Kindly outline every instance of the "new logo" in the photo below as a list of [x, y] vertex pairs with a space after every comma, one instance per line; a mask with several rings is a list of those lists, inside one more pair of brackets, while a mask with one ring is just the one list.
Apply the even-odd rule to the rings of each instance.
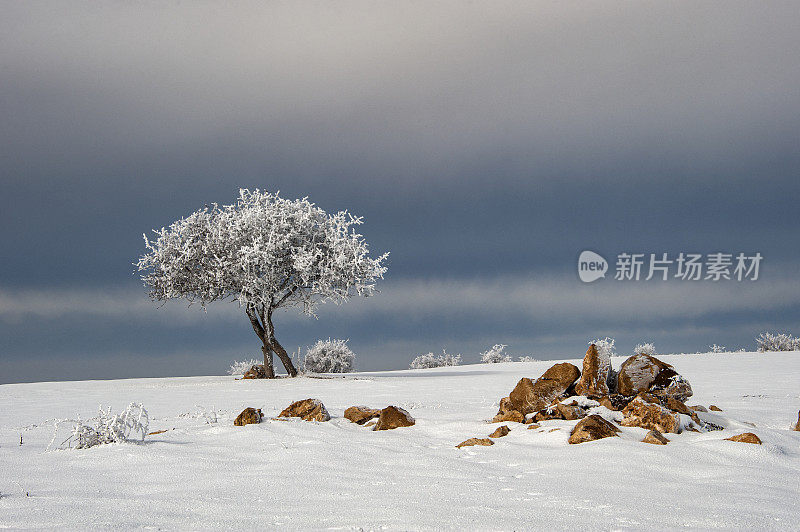
[[580, 280], [586, 283], [592, 282], [600, 278], [604, 278], [608, 269], [608, 263], [602, 256], [592, 251], [586, 250], [580, 253], [578, 261], [578, 273]]

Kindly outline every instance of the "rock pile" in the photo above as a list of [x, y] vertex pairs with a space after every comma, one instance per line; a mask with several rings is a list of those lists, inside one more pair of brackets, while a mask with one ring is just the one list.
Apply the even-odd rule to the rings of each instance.
[[640, 427], [651, 431], [645, 439], [649, 443], [665, 444], [668, 440], [661, 433], [679, 433], [685, 430], [698, 431], [721, 430], [719, 426], [701, 420], [696, 411], [707, 411], [703, 406], [687, 407], [684, 401], [693, 395], [691, 384], [670, 365], [651, 355], [635, 354], [624, 361], [617, 373], [613, 370], [609, 357], [602, 357], [593, 343], [583, 359], [583, 372], [571, 363], [555, 364], [537, 379], [522, 378], [508, 396], [501, 399], [499, 411], [491, 422], [536, 423], [549, 420], [581, 420], [572, 431], [569, 442], [577, 443], [615, 436], [619, 429], [597, 413], [600, 407], [621, 413], [620, 426]]
[[258, 365], [254, 365], [248, 370], [243, 374], [242, 379], [263, 379], [267, 378], [266, 367], [262, 364]]

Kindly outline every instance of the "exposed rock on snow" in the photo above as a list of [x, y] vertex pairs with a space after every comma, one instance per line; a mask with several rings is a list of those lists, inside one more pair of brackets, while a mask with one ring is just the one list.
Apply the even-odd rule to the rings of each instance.
[[694, 406], [689, 406], [690, 409], [696, 412], [702, 412], [707, 413], [708, 409], [701, 405], [692, 405]]
[[498, 438], [503, 437], [509, 434], [510, 430], [507, 425], [503, 425], [498, 427], [489, 435], [489, 438]]
[[265, 367], [262, 363], [258, 365], [254, 365], [248, 370], [243, 374], [242, 379], [262, 379], [267, 378], [267, 375]]
[[592, 414], [579, 421], [573, 429], [568, 440], [569, 444], [577, 444], [600, 439], [616, 436], [619, 431], [613, 424], [596, 414]]
[[469, 446], [490, 446], [495, 444], [491, 439], [487, 438], [470, 438], [462, 442], [455, 447], [458, 448]]
[[644, 354], [637, 354], [626, 359], [621, 366], [617, 376], [617, 393], [627, 396], [633, 396], [643, 392], [649, 392], [666, 397], [673, 397], [681, 401], [685, 400], [693, 394], [690, 384], [674, 370], [672, 366], [652, 356]]
[[558, 403], [555, 408], [559, 414], [561, 419], [568, 420], [575, 420], [584, 418], [586, 415], [586, 411], [580, 406], [574, 403], [569, 405], [561, 403]]
[[294, 402], [280, 413], [278, 417], [298, 417], [306, 421], [317, 421], [321, 422], [330, 420], [330, 415], [321, 401], [317, 399], [311, 398]]
[[709, 410], [713, 411], [717, 411], [720, 412], [723, 410], [717, 406], [712, 404], [712, 405], [709, 406]]
[[608, 379], [611, 368], [611, 363], [610, 359], [605, 352], [601, 356], [595, 344], [591, 344], [586, 353], [583, 359], [583, 369], [580, 378], [575, 387], [576, 394], [590, 396], [606, 396], [609, 392]]
[[257, 424], [261, 422], [263, 416], [261, 410], [250, 407], [243, 410], [237, 417], [234, 422], [234, 426], [243, 426], [249, 424]]
[[492, 422], [513, 422], [524, 423], [526, 420], [524, 415], [520, 412], [514, 409], [509, 397], [505, 397], [500, 400], [500, 407], [498, 412], [493, 419]]
[[413, 426], [415, 422], [414, 418], [405, 410], [399, 407], [393, 406], [388, 406], [380, 411], [379, 420], [372, 430], [388, 430], [403, 427]]
[[793, 429], [793, 430], [798, 431], [800, 431], [800, 410], [798, 413], [798, 420]]
[[344, 417], [354, 423], [362, 425], [372, 419], [379, 417], [381, 411], [378, 409], [371, 409], [365, 406], [351, 406], [345, 410]]
[[624, 417], [620, 425], [631, 427], [639, 427], [647, 429], [656, 430], [663, 433], [681, 433], [681, 425], [679, 415], [663, 407], [657, 402], [650, 402], [647, 398], [647, 394], [640, 394], [622, 410]]
[[534, 382], [527, 378], [521, 379], [509, 396], [512, 407], [523, 414], [534, 413], [550, 405], [553, 400], [565, 394], [580, 376], [580, 372], [577, 367], [569, 363], [559, 363], [551, 367], [538, 379]]
[[669, 443], [669, 440], [660, 432], [656, 430], [650, 430], [641, 442], [658, 445], [665, 445]]
[[753, 433], [747, 432], [727, 438], [725, 440], [736, 442], [755, 444], [761, 445], [762, 443], [761, 439]]

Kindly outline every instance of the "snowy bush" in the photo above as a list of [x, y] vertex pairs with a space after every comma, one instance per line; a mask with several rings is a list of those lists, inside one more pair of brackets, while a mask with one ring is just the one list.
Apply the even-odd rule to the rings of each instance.
[[[104, 444], [117, 443], [128, 441], [143, 441], [148, 432], [149, 424], [148, 413], [140, 403], [130, 403], [124, 412], [117, 414], [111, 414], [111, 407], [104, 411], [101, 405], [97, 416], [84, 421], [79, 418], [75, 420], [68, 419], [56, 421], [53, 438], [48, 446], [48, 449], [60, 449], [69, 448], [82, 449]], [[67, 437], [60, 444], [55, 445], [59, 435], [64, 433], [59, 429], [65, 424], [72, 426]]]
[[513, 357], [504, 353], [504, 351], [507, 345], [501, 344], [495, 344], [492, 348], [482, 353], [481, 354], [481, 363], [492, 363], [511, 362]]
[[306, 351], [303, 366], [304, 372], [317, 373], [345, 373], [353, 371], [355, 355], [347, 345], [347, 340], [329, 339], [325, 340], [320, 340], [313, 346]]
[[261, 364], [264, 361], [259, 361], [255, 359], [249, 359], [251, 360], [235, 361], [231, 364], [227, 374], [235, 376], [238, 375], [242, 375], [249, 370], [252, 366]]
[[604, 339], [597, 339], [589, 343], [589, 345], [594, 344], [596, 347], [599, 356], [601, 360], [605, 359], [609, 359], [613, 356], [616, 356], [615, 345], [615, 339], [607, 337]]
[[727, 348], [725, 346], [719, 345], [715, 343], [709, 346], [709, 353], [723, 353], [727, 352]]
[[793, 351], [800, 350], [800, 338], [793, 337], [792, 335], [780, 333], [773, 334], [773, 333], [764, 332], [760, 336], [756, 338], [759, 352], [778, 351]]
[[656, 354], [655, 348], [653, 343], [642, 343], [636, 345], [634, 349], [634, 354], [643, 354], [653, 356]]
[[535, 362], [539, 360], [531, 356], [525, 355], [526, 356], [522, 356], [518, 357], [519, 362]]
[[435, 355], [431, 352], [415, 357], [409, 366], [409, 369], [425, 369], [452, 366], [458, 366], [461, 361], [461, 355], [449, 355], [443, 348], [443, 355]]

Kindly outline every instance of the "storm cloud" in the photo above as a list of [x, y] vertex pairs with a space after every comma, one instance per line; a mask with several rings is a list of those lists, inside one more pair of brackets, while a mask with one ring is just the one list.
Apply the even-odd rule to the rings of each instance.
[[[474, 357], [491, 342], [504, 342], [519, 354], [575, 356], [593, 335], [615, 335], [623, 346], [654, 338], [664, 351], [698, 350], [714, 342], [752, 348], [752, 337], [767, 328], [799, 329], [800, 301], [795, 277], [800, 259], [797, 213], [800, 180], [800, 7], [797, 3], [589, 2], [248, 2], [227, 4], [170, 2], [6, 2], [0, 22], [0, 182], [3, 259], [0, 263], [0, 381], [223, 372], [234, 353], [257, 353], [257, 344], [233, 305], [213, 307], [204, 318], [178, 304], [158, 311], [140, 288], [131, 263], [144, 251], [141, 235], [211, 202], [232, 203], [239, 187], [278, 189], [286, 197], [308, 197], [327, 210], [347, 209], [365, 217], [363, 232], [376, 252], [390, 251], [389, 271], [379, 297], [321, 311], [318, 321], [283, 316], [287, 346], [304, 346], [326, 336], [350, 337], [364, 369], [404, 367], [415, 353], [446, 348]], [[575, 273], [577, 255], [590, 248], [610, 258], [621, 252], [760, 252], [765, 257], [761, 279], [752, 283], [580, 283]]]

